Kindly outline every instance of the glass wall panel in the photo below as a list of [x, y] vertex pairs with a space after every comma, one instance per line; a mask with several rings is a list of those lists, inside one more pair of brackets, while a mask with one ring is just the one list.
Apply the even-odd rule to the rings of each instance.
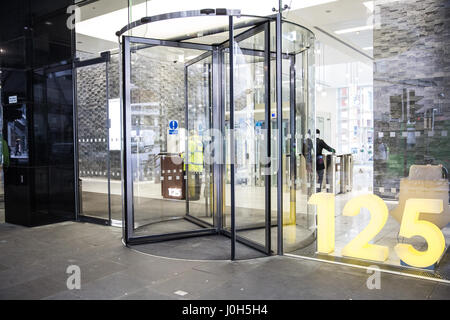
[[[449, 88], [449, 77], [441, 51], [449, 42], [443, 33], [436, 33], [429, 28], [431, 20], [434, 25], [444, 23], [445, 15], [437, 3], [431, 1], [426, 4], [437, 9], [430, 11], [429, 20], [425, 21], [414, 15], [405, 16], [398, 11], [407, 7], [409, 12], [418, 12], [424, 1], [397, 1], [391, 2], [375, 1], [373, 11], [365, 11], [351, 19], [340, 17], [335, 26], [364, 21], [369, 28], [356, 32], [335, 32], [341, 40], [353, 46], [351, 50], [322, 38], [315, 52], [309, 51], [307, 58], [310, 62], [316, 57], [317, 87], [317, 122], [320, 135], [311, 130], [316, 154], [322, 149], [325, 169], [322, 183], [305, 194], [315, 204], [305, 205], [309, 212], [317, 211], [316, 223], [306, 225], [316, 230], [317, 241], [308, 246], [300, 247], [290, 253], [364, 266], [378, 265], [382, 268], [418, 275], [449, 279], [450, 199], [448, 174], [449, 158], [448, 130], [450, 117], [446, 92]], [[319, 182], [319, 170], [312, 170], [316, 178], [310, 177], [314, 184]], [[407, 36], [419, 30], [426, 30], [416, 37]], [[328, 26], [317, 23], [318, 27], [328, 31]], [[393, 42], [399, 50], [389, 51]], [[424, 49], [421, 43], [434, 43]], [[362, 241], [363, 234], [369, 237]], [[297, 213], [299, 203], [297, 194]]]
[[85, 67], [77, 68], [77, 94], [78, 150], [79, 172], [79, 212], [81, 215], [94, 217], [109, 220], [109, 166], [108, 143], [109, 136], [108, 127], [108, 114], [107, 77], [106, 62]]
[[[79, 154], [80, 167], [79, 174], [81, 179], [80, 190], [80, 215], [90, 215], [95, 212], [95, 217], [106, 219], [110, 216], [114, 225], [120, 225], [122, 217], [121, 147], [120, 90], [120, 65], [119, 44], [114, 33], [128, 23], [128, 0], [101, 0], [90, 3], [79, 4], [78, 16], [73, 12], [76, 35], [76, 59], [88, 63], [88, 60], [99, 58], [102, 52], [108, 52], [110, 56], [110, 61], [95, 64], [88, 67], [79, 68], [77, 72], [79, 77], [77, 82]], [[99, 166], [106, 169], [107, 173], [99, 171]], [[97, 147], [89, 147], [92, 138], [92, 144], [97, 143]], [[95, 130], [97, 136], [87, 137], [87, 133], [92, 136]], [[108, 26], [106, 30], [97, 26]]]

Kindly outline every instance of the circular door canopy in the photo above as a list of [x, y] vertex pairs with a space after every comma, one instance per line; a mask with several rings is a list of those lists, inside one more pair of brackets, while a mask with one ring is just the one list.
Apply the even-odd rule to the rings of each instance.
[[[172, 41], [197, 43], [209, 45], [219, 45], [227, 42], [229, 38], [230, 17], [233, 17], [233, 26], [235, 36], [241, 33], [266, 22], [270, 22], [271, 46], [271, 51], [275, 52], [275, 38], [276, 32], [275, 28], [276, 15], [267, 16], [241, 15], [240, 10], [234, 9], [204, 9], [200, 10], [196, 10], [167, 13], [148, 17], [144, 17], [125, 26], [121, 30], [116, 32], [117, 36], [130, 36]], [[309, 48], [314, 45], [315, 37], [312, 31], [304, 27], [289, 21], [283, 20], [282, 23], [283, 53], [297, 53]], [[244, 40], [239, 46], [244, 47], [247, 45]], [[253, 39], [252, 44], [254, 47], [255, 42]], [[248, 49], [259, 49], [253, 48]]]

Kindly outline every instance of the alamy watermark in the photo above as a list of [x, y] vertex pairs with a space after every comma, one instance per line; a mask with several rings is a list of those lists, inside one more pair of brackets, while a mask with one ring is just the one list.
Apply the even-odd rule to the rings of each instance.
[[75, 265], [71, 265], [67, 267], [66, 272], [69, 276], [67, 279], [66, 284], [68, 289], [71, 290], [80, 290], [81, 288], [81, 270], [79, 266]]
[[[233, 164], [240, 167], [251, 166], [259, 166], [261, 175], [276, 175], [280, 166], [279, 166], [277, 154], [278, 144], [278, 129], [269, 130], [265, 129], [250, 130], [234, 129], [226, 129], [223, 134], [221, 130], [215, 129], [202, 130], [199, 134], [191, 133], [187, 134], [187, 130], [181, 128], [177, 137], [180, 148], [180, 158], [172, 157], [171, 161], [178, 166], [182, 161], [189, 165], [211, 165], [218, 164], [229, 165]], [[306, 139], [296, 139], [297, 148], [306, 153], [312, 154], [314, 150], [307, 147], [311, 145], [307, 143]], [[145, 135], [133, 137], [141, 144], [146, 144]], [[232, 149], [230, 149], [234, 146], [234, 154]], [[230, 143], [234, 140], [234, 145]], [[311, 155], [308, 159], [312, 159]]]
[[77, 22], [78, 24], [81, 20], [81, 12], [80, 8], [76, 5], [70, 5], [67, 9], [66, 13], [71, 14], [67, 20], [66, 23], [67, 28], [70, 30], [76, 29], [75, 28]]
[[367, 288], [370, 290], [376, 289], [380, 290], [381, 288], [381, 273], [380, 268], [376, 265], [371, 265], [367, 270], [367, 274], [373, 274], [369, 276], [366, 282]]

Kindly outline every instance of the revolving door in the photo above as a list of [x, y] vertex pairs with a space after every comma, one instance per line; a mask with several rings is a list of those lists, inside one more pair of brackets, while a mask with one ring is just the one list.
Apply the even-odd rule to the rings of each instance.
[[[230, 259], [241, 259], [238, 243], [267, 255], [283, 252], [283, 246], [288, 249], [291, 242], [305, 247], [309, 239], [314, 238], [315, 216], [305, 201], [314, 190], [314, 150], [312, 146], [314, 127], [313, 45], [314, 35], [305, 28], [282, 20], [276, 16], [266, 17], [244, 16], [237, 10], [207, 9], [196, 11], [181, 12], [144, 18], [129, 25], [116, 34], [121, 37], [122, 63], [122, 102], [124, 213], [124, 241], [130, 245], [207, 235], [215, 235], [231, 239]], [[195, 25], [186, 23], [186, 30], [173, 34], [161, 32], [168, 21], [184, 26], [183, 21], [195, 21]]]

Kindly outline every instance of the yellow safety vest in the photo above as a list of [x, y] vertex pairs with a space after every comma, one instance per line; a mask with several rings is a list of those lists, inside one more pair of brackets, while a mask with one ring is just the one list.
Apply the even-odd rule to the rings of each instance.
[[[203, 144], [201, 139], [199, 135], [194, 135], [189, 137], [188, 144], [188, 153], [189, 151], [188, 159], [189, 171], [199, 173], [203, 172]], [[186, 170], [186, 162], [184, 165], [184, 170]], [[182, 157], [184, 160], [184, 155], [183, 153]]]

